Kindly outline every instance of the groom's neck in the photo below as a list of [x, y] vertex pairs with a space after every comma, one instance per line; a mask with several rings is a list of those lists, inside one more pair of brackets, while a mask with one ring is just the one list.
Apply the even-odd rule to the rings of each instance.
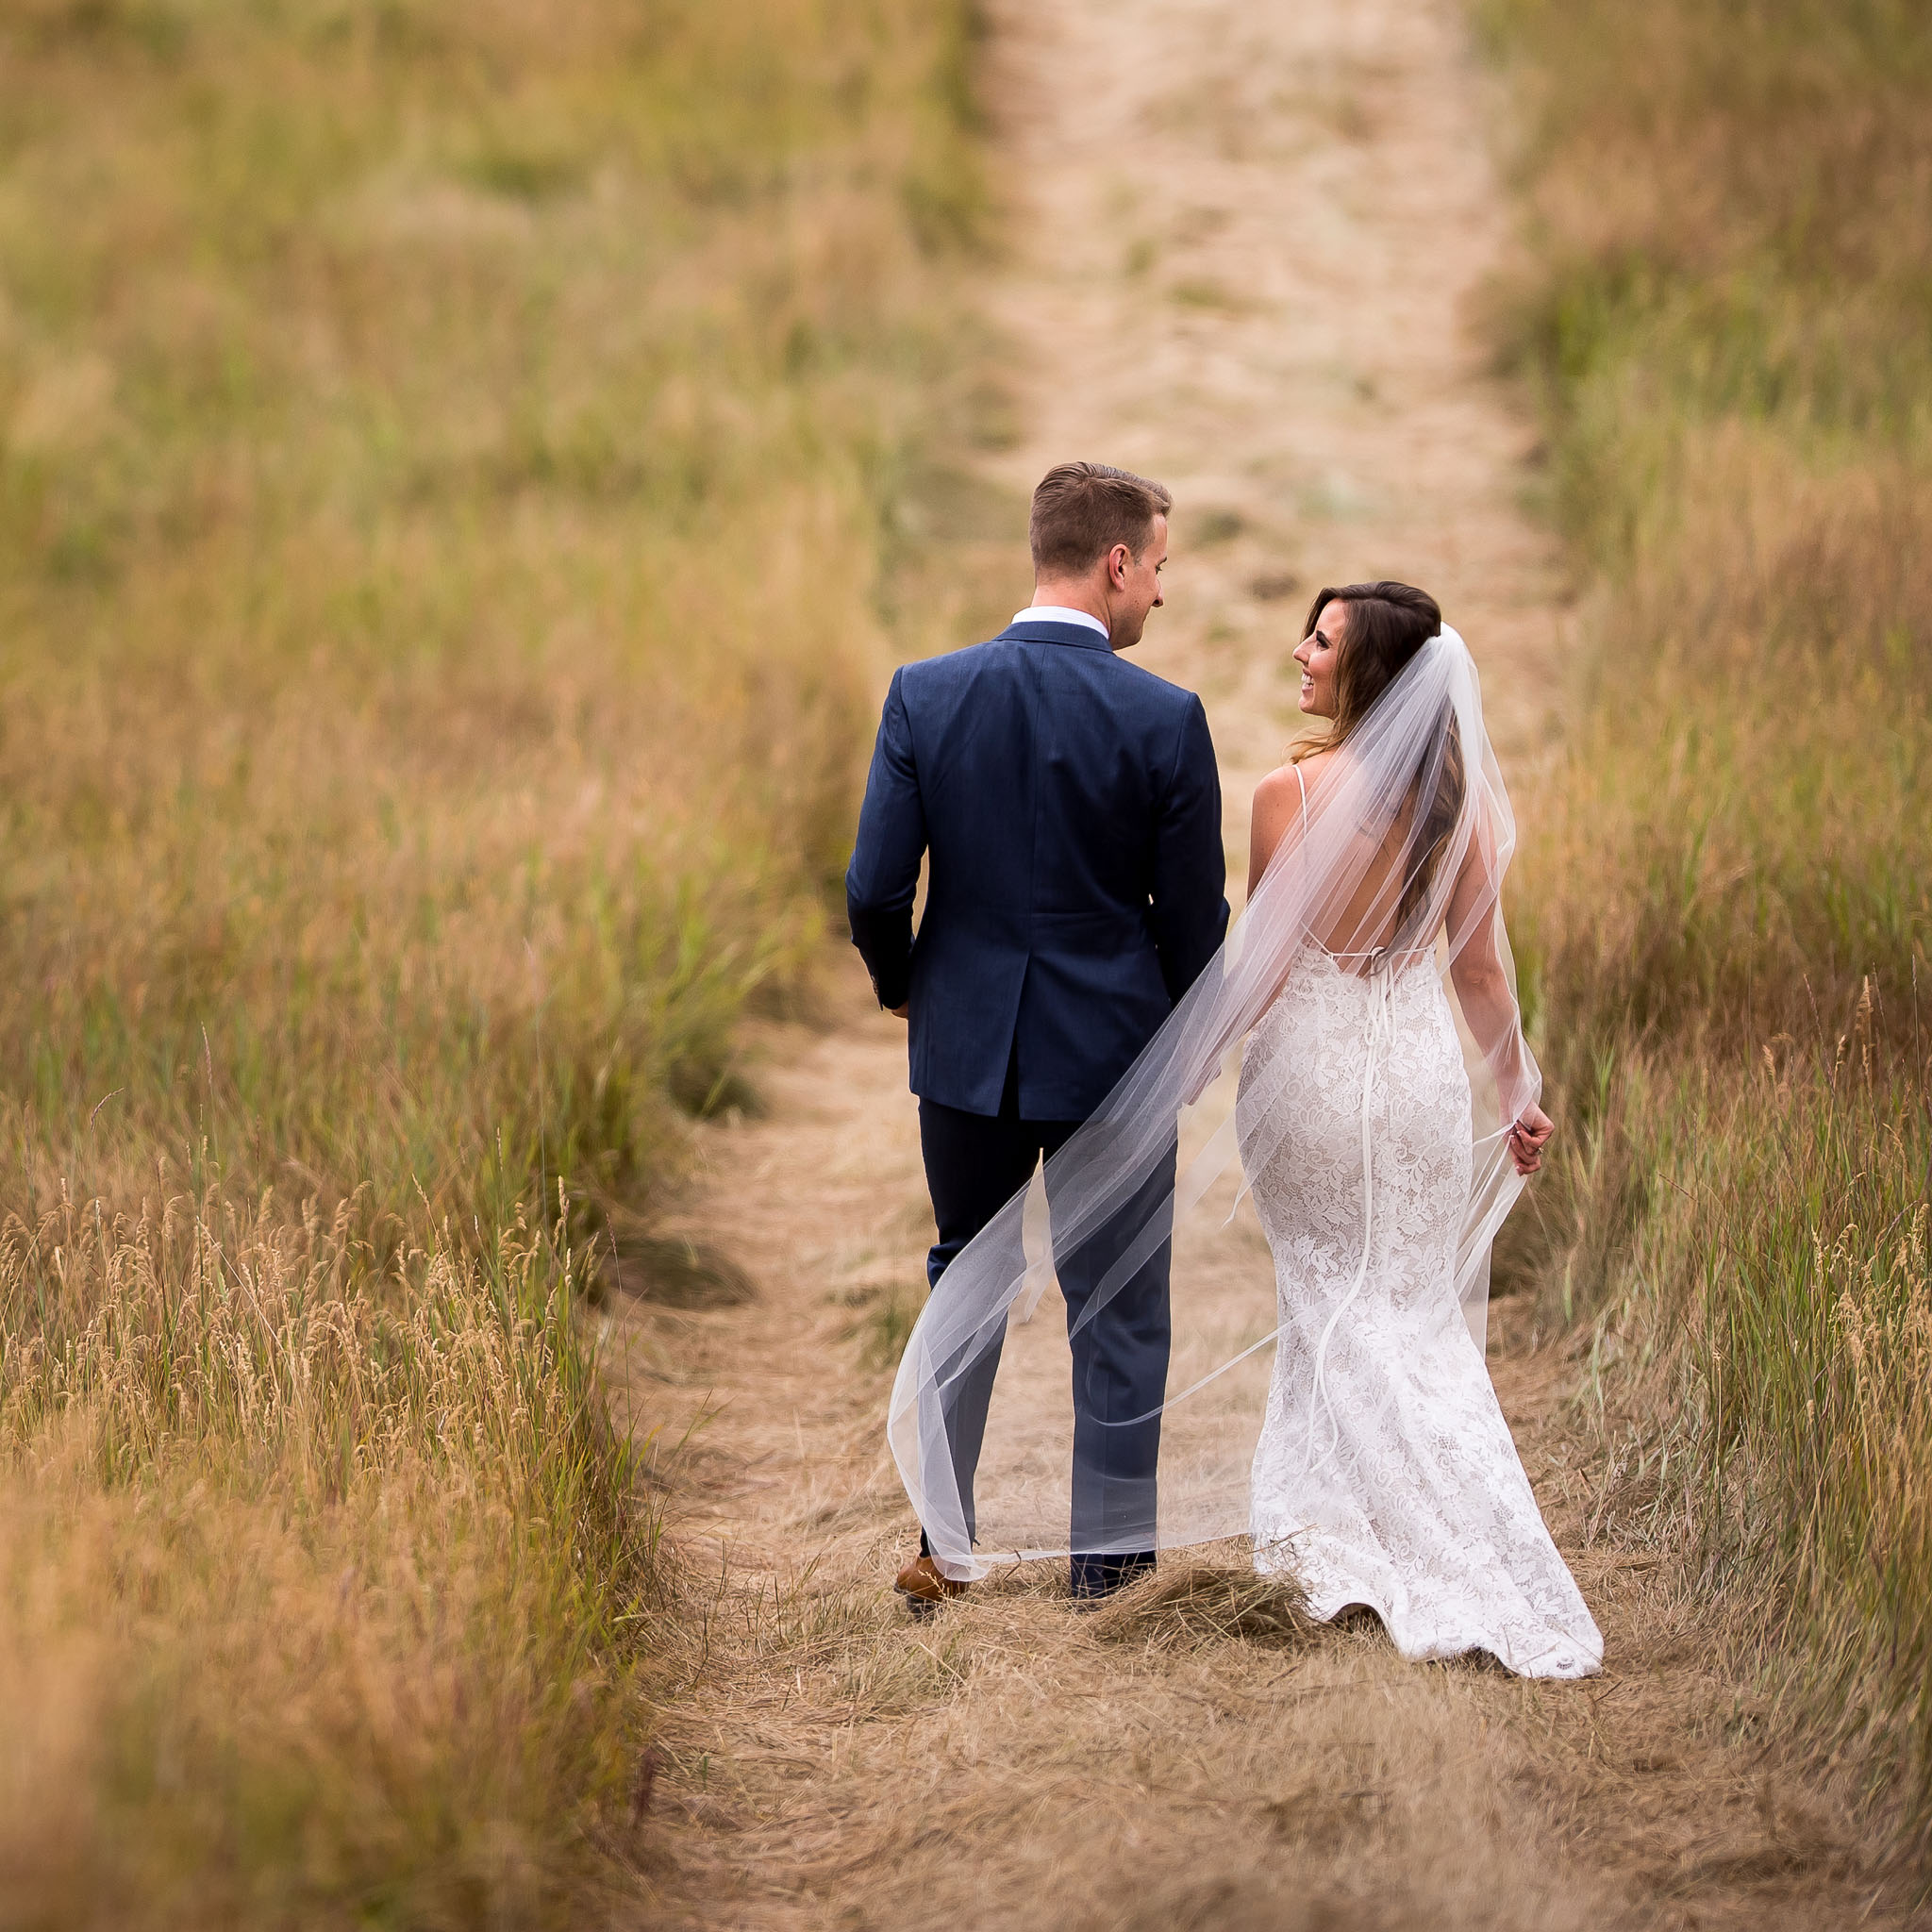
[[1104, 625], [1110, 625], [1110, 615], [1103, 588], [1089, 577], [1058, 580], [1037, 580], [1030, 600], [1033, 607], [1050, 606], [1077, 610], [1092, 617]]

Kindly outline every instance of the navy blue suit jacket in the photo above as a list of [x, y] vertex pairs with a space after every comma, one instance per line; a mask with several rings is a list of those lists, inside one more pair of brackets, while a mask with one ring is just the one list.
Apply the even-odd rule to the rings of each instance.
[[[1103, 635], [1073, 624], [1026, 621], [989, 642], [901, 667], [889, 688], [846, 886], [851, 929], [883, 1007], [910, 1004], [910, 1086], [921, 1097], [980, 1115], [995, 1115], [1016, 1050], [1020, 1116], [1034, 1121], [1083, 1120], [1093, 1111], [1221, 945], [1228, 921], [1217, 765], [1201, 700], [1117, 657]], [[922, 856], [931, 852], [927, 897], [915, 939], [912, 915]]]

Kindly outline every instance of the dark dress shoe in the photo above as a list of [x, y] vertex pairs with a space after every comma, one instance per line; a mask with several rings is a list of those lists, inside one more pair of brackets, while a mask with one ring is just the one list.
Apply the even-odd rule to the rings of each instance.
[[1091, 1607], [1153, 1571], [1157, 1559], [1153, 1551], [1118, 1555], [1074, 1554], [1071, 1559], [1070, 1580], [1072, 1596], [1078, 1602]]
[[947, 1577], [941, 1572], [930, 1555], [922, 1553], [899, 1572], [894, 1584], [894, 1590], [907, 1600], [908, 1609], [916, 1616], [930, 1615], [945, 1603], [962, 1595], [970, 1586]]

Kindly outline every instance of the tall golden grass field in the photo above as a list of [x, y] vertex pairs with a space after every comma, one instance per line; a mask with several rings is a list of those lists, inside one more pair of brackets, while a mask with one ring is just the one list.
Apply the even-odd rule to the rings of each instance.
[[[825, 934], [883, 663], [959, 636], [960, 574], [931, 552], [1011, 520], [945, 459], [948, 440], [1002, 433], [968, 287], [988, 226], [970, 0], [563, 0], [538, 9], [491, 0], [15, 0], [0, 11], [0, 1927], [576, 1924], [608, 1912], [650, 1852], [635, 1818], [678, 1579], [597, 1382], [598, 1297], [677, 1257], [650, 1236], [695, 1118], [757, 1105], [733, 1047], [741, 1015], [792, 1008]], [[1738, 1674], [1774, 1686], [1779, 1720], [1909, 1860], [1932, 1834], [1932, 25], [1910, 0], [1474, 0], [1471, 24], [1500, 75], [1524, 242], [1485, 324], [1545, 425], [1534, 491], [1562, 533], [1577, 594], [1568, 737], [1526, 787], [1511, 924], [1564, 1150], [1505, 1237], [1497, 1287], [1537, 1295], [1575, 1341], [1603, 1536], [1664, 1553]]]
[[968, 388], [954, 289], [983, 216], [964, 6], [893, 0], [568, 0], [542, 8], [446, 0], [18, 0], [0, 21], [0, 1924], [575, 1924], [627, 1865], [655, 1624], [671, 1613], [657, 1531], [597, 1393], [594, 1307], [621, 1236], [647, 1224], [690, 1115], [746, 1103], [730, 1028], [745, 1004], [791, 999], [842, 856], [889, 593], [884, 505]]
[[1771, 1681], [1814, 1758], [1916, 1857], [1932, 1824], [1932, 1265], [1926, 1257], [1932, 1187], [1932, 20], [1904, 0], [1484, 0], [1476, 17], [1519, 107], [1524, 133], [1512, 156], [1527, 245], [1492, 317], [1501, 357], [1536, 387], [1547, 426], [1542, 494], [1567, 539], [1581, 599], [1574, 732], [1558, 769], [1536, 789], [1512, 912], [1540, 1051], [1556, 1074], [1570, 1152], [1511, 1239], [1506, 1263], [1583, 1330], [1606, 1452], [1598, 1517], [1615, 1534], [1672, 1548], [1742, 1676]]

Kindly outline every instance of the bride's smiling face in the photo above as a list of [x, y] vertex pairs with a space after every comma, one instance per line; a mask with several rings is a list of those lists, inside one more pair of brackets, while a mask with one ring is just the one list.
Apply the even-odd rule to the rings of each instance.
[[1330, 719], [1336, 715], [1337, 670], [1348, 608], [1345, 603], [1331, 600], [1323, 610], [1314, 629], [1302, 641], [1292, 656], [1302, 667], [1299, 706], [1304, 714]]

